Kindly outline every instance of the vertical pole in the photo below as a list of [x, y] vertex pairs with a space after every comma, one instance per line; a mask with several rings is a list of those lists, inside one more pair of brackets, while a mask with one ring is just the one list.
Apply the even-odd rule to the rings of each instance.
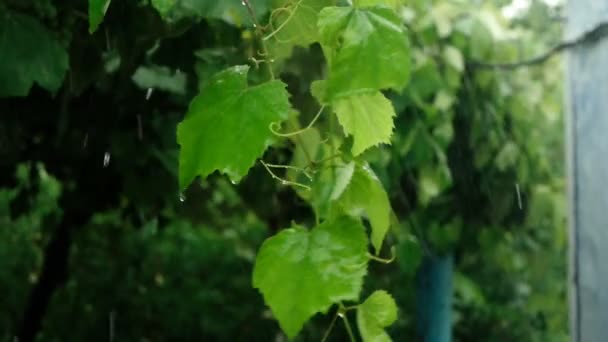
[[416, 282], [417, 291], [416, 296], [416, 308], [417, 326], [419, 338], [425, 342], [451, 342], [452, 314], [452, 300], [453, 292], [452, 288], [453, 270], [453, 258], [451, 254], [444, 256], [431, 256], [424, 259], [418, 272]]
[[[566, 84], [567, 112], [568, 171], [570, 214], [570, 277], [569, 281], [571, 305], [571, 340], [581, 342], [606, 340], [606, 323], [608, 323], [608, 292], [606, 288], [608, 281], [608, 71], [608, 38], [603, 39], [582, 44], [568, 51], [566, 68], [567, 80]], [[567, 8], [568, 14], [566, 38], [571, 40], [608, 21], [608, 0], [570, 0]]]

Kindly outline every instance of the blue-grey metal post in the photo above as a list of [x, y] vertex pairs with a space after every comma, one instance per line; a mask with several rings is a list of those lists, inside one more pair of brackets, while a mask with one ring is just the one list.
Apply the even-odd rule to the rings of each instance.
[[[608, 341], [608, 333], [606, 329], [608, 325], [608, 64], [608, 39], [600, 38], [578, 45], [567, 52], [566, 72], [567, 82], [566, 92], [567, 98], [568, 125], [567, 136], [568, 143], [570, 214], [570, 268], [571, 334], [573, 341], [584, 342]], [[608, 22], [608, 0], [570, 0], [567, 6], [567, 19], [566, 40], [572, 40], [590, 32], [600, 24]]]
[[453, 274], [453, 258], [450, 254], [445, 256], [429, 256], [424, 259], [417, 274], [416, 310], [417, 326], [419, 337], [425, 342], [451, 342], [452, 320], [452, 302], [453, 292], [452, 288]]

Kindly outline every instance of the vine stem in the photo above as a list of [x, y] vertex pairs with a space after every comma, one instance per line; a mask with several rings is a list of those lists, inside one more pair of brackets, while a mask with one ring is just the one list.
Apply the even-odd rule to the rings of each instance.
[[322, 106], [318, 112], [308, 125], [304, 128], [290, 133], [282, 133], [278, 132], [273, 128], [279, 124], [275, 122], [274, 122], [270, 124], [269, 128], [272, 132], [274, 134], [281, 137], [290, 137], [295, 136], [304, 132], [311, 128], [316, 122], [318, 120], [326, 106]]
[[[299, 0], [295, 5], [293, 9], [289, 10], [286, 8], [283, 9], [286, 10], [290, 12], [289, 15], [285, 21], [269, 34], [263, 38], [263, 40], [267, 40], [271, 38], [283, 29], [284, 26], [293, 18], [294, 14], [300, 5], [302, 1], [303, 0]], [[271, 23], [272, 21], [272, 14], [271, 16]]]
[[372, 260], [386, 264], [389, 264], [393, 262], [396, 258], [396, 253], [394, 245], [392, 248], [391, 246], [391, 256], [389, 259], [385, 259], [380, 257], [376, 255], [373, 255], [369, 253], [367, 253], [367, 257]]
[[282, 178], [278, 176], [272, 171], [270, 166], [262, 160], [260, 159], [261, 163], [274, 180], [278, 180], [281, 184], [286, 185], [291, 185], [299, 187], [309, 191], [312, 189], [308, 186], [297, 182], [293, 182]]
[[341, 317], [345, 325], [346, 330], [349, 336], [351, 342], [356, 342], [356, 340], [349, 322], [347, 317], [345, 313]]
[[289, 165], [284, 165], [272, 164], [266, 163], [266, 165], [270, 168], [289, 169], [299, 172], [300, 172], [306, 176], [309, 180], [312, 180], [312, 175], [305, 169]]
[[338, 153], [331, 155], [331, 156], [314, 161], [314, 160], [309, 162], [309, 164], [303, 169], [310, 169], [322, 164], [326, 162], [336, 158], [342, 156], [342, 153]]
[[257, 34], [259, 36], [262, 47], [262, 54], [266, 62], [269, 74], [271, 79], [275, 79], [274, 71], [273, 71], [266, 42], [264, 39], [264, 34], [263, 29], [260, 25], [255, 14], [255, 10], [249, 0], [242, 0], [242, 2], [246, 7], [250, 16]]
[[339, 309], [335, 314], [328, 328], [324, 334], [323, 338], [322, 338], [321, 342], [326, 342], [326, 341], [330, 335], [330, 334], [334, 327], [338, 317], [338, 315]]

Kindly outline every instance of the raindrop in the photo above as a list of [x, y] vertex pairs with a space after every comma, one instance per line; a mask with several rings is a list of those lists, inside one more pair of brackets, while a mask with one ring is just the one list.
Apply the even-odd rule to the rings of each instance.
[[238, 184], [237, 183], [236, 181], [232, 180], [229, 181], [234, 185]]
[[247, 5], [245, 1], [243, 1], [240, 3], [244, 6], [246, 6]]
[[154, 89], [152, 88], [148, 88], [147, 90], [145, 99], [148, 100], [150, 99], [153, 93]]
[[519, 185], [517, 182], [515, 185], [517, 197], [518, 205], [519, 209], [522, 210], [523, 208], [522, 199]]
[[140, 141], [143, 140], [143, 128], [142, 124], [141, 115], [139, 114], [137, 114], [137, 129], [138, 137]]
[[179, 201], [183, 203], [183, 201], [184, 203], [186, 199], [185, 195], [180, 193], [179, 197]]
[[103, 166], [104, 168], [108, 166], [110, 162], [111, 156], [112, 155], [108, 152], [105, 152], [103, 162]]
[[340, 311], [336, 314], [341, 318], [344, 318], [345, 317], [344, 312]]
[[257, 28], [257, 26], [254, 22], [253, 27], [253, 28]]
[[109, 341], [112, 342], [114, 341], [115, 329], [115, 317], [116, 315], [114, 311], [111, 311], [109, 314]]

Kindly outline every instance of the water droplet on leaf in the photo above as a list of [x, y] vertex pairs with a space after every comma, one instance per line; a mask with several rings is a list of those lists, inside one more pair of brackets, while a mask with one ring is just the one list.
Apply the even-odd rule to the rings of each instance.
[[153, 93], [154, 89], [152, 88], [148, 88], [147, 90], [145, 99], [148, 100], [150, 99]]
[[183, 203], [184, 201], [185, 203], [186, 198], [184, 194], [180, 194], [179, 197], [179, 201]]

